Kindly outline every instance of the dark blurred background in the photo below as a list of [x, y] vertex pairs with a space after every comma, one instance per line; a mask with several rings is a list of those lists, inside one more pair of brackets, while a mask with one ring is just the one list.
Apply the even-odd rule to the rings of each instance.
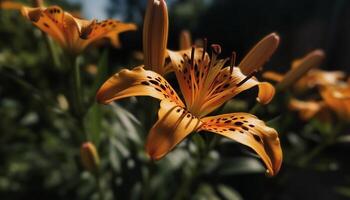
[[[1, 63], [2, 77], [0, 81], [0, 112], [4, 118], [0, 122], [0, 190], [0, 199], [22, 199], [26, 198], [45, 199], [74, 199], [88, 192], [75, 190], [78, 184], [85, 183], [72, 178], [80, 169], [62, 163], [74, 162], [77, 158], [64, 151], [73, 151], [69, 144], [68, 132], [61, 129], [74, 125], [65, 123], [62, 115], [53, 116], [38, 103], [28, 97], [29, 93], [28, 88], [18, 91], [19, 83], [13, 81], [12, 72], [37, 86], [60, 89], [55, 83], [64, 82], [57, 73], [57, 69], [50, 69], [45, 61], [48, 56], [41, 44], [26, 44], [23, 48], [16, 37], [26, 41], [35, 39], [35, 33], [27, 34], [30, 27], [27, 23], [27, 32], [12, 34], [9, 30], [14, 29], [13, 25], [6, 25], [4, 30], [0, 29], [1, 61], [12, 51], [19, 57], [12, 58], [10, 65]], [[267, 34], [277, 32], [281, 38], [280, 46], [264, 69], [286, 72], [289, 68], [292, 61], [319, 47], [326, 52], [326, 58], [321, 67], [330, 70], [341, 70], [349, 72], [350, 60], [350, 1], [342, 0], [186, 0], [168, 0], [169, 18], [169, 49], [178, 49], [179, 33], [186, 28], [191, 32], [193, 40], [207, 38], [210, 43], [219, 43], [223, 49], [223, 56], [228, 56], [236, 50], [239, 62], [252, 46]], [[314, 157], [307, 165], [301, 166], [294, 163], [301, 155], [306, 154], [315, 147], [320, 139], [317, 133], [299, 134], [307, 125], [303, 122], [296, 120], [288, 130], [281, 130], [280, 135], [286, 159], [278, 176], [269, 179], [260, 173], [235, 173], [223, 176], [217, 176], [214, 169], [212, 174], [204, 176], [191, 186], [195, 188], [202, 181], [214, 184], [224, 183], [237, 190], [243, 199], [264, 199], [283, 200], [306, 199], [350, 199], [350, 184], [349, 141], [324, 149], [321, 156]], [[142, 51], [142, 22], [147, 0], [110, 0], [98, 1], [72, 0], [73, 8], [83, 8], [83, 14], [89, 18], [115, 17], [124, 21], [137, 23], [139, 27], [137, 32], [121, 34], [123, 49], [109, 49], [109, 75], [121, 67], [129, 66], [131, 55], [136, 50]], [[42, 69], [48, 77], [55, 77], [51, 80], [43, 80], [37, 81], [41, 74], [33, 63], [38, 62], [43, 65]], [[235, 146], [227, 150], [232, 155], [242, 155], [242, 151]], [[61, 1], [47, 1], [49, 3], [69, 6]], [[12, 16], [10, 17], [17, 25], [24, 22]], [[55, 178], [46, 179], [45, 169], [50, 169], [50, 177]], [[60, 134], [58, 143], [56, 136], [51, 136], [52, 131]], [[36, 162], [24, 167], [22, 162], [27, 163], [32, 160]], [[52, 170], [55, 166], [60, 166], [58, 171]], [[10, 69], [16, 65], [21, 67], [17, 69]], [[42, 145], [43, 141], [49, 141], [49, 144]], [[41, 55], [34, 59], [32, 54]], [[27, 155], [23, 159], [17, 155]], [[51, 188], [42, 192], [44, 187]], [[280, 112], [287, 112], [285, 107]], [[67, 144], [62, 150], [62, 143]], [[344, 134], [350, 133], [349, 128]], [[27, 133], [33, 134], [30, 138]]]

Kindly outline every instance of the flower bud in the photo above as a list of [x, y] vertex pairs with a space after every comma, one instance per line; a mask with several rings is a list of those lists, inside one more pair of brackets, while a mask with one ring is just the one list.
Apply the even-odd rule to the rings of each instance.
[[179, 44], [180, 50], [185, 50], [191, 48], [192, 44], [192, 41], [191, 36], [189, 31], [185, 30], [184, 30], [182, 31], [181, 31], [180, 35], [180, 39]]
[[168, 13], [166, 4], [164, 0], [148, 0], [148, 3], [144, 21], [143, 34], [143, 42], [144, 60], [144, 64], [147, 69], [150, 69], [162, 75], [166, 74], [165, 73], [165, 69], [163, 68], [165, 60], [167, 46], [168, 32]]
[[91, 172], [97, 172], [98, 169], [100, 164], [100, 159], [98, 154], [96, 148], [93, 143], [89, 142], [86, 142], [82, 144], [80, 150], [81, 162], [85, 169]]
[[323, 60], [325, 56], [324, 52], [321, 50], [314, 50], [308, 54], [303, 58], [293, 63], [292, 70], [289, 71], [285, 76], [282, 81], [277, 84], [276, 87], [280, 90], [281, 90], [285, 89], [294, 84], [304, 75], [311, 69], [319, 66]]

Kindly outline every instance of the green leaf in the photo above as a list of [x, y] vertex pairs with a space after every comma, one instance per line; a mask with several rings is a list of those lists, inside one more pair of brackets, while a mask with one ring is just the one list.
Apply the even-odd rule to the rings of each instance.
[[240, 174], [255, 173], [265, 173], [266, 169], [264, 167], [258, 160], [254, 158], [244, 157], [240, 157], [238, 158], [226, 159], [222, 159], [222, 160], [216, 169], [218, 174], [223, 176], [230, 175]]
[[217, 188], [219, 192], [225, 199], [234, 200], [241, 200], [243, 199], [241, 195], [235, 190], [227, 186], [223, 185], [219, 185]]
[[339, 186], [335, 188], [335, 191], [339, 194], [345, 197], [346, 197], [350, 198], [350, 187], [340, 186]]

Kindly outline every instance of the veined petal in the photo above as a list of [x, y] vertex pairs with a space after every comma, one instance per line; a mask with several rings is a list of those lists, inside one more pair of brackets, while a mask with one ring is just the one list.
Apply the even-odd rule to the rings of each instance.
[[209, 56], [205, 53], [203, 55], [203, 48], [196, 48], [193, 52], [194, 56], [193, 65], [191, 62], [191, 56], [192, 50], [190, 49], [185, 50], [176, 52], [168, 50], [168, 54], [170, 61], [168, 65], [174, 69], [180, 88], [185, 100], [187, 107], [189, 108], [193, 105], [201, 87], [204, 83], [204, 79], [209, 73], [209, 67], [208, 63], [210, 62]]
[[151, 159], [155, 159], [156, 160], [161, 158], [165, 155], [171, 150], [188, 135], [192, 132], [197, 130], [197, 129], [201, 124], [200, 120], [186, 110], [180, 105], [176, 103], [167, 100], [163, 100], [160, 105], [160, 109], [158, 113], [158, 120], [151, 130], [147, 139], [146, 150], [149, 155]]
[[246, 113], [232, 113], [230, 114], [225, 114], [216, 116], [208, 117], [201, 119], [203, 124], [199, 130], [203, 130], [219, 134], [229, 138], [253, 149], [261, 158], [265, 164], [268, 170], [267, 171], [268, 175], [272, 176], [276, 175], [279, 171], [281, 166], [282, 160], [282, 152], [279, 139], [276, 130], [265, 125], [265, 123], [254, 116], [250, 114]]
[[21, 10], [23, 16], [30, 20], [30, 21], [40, 29], [48, 34], [56, 40], [61, 46], [65, 46], [66, 44], [66, 39], [62, 30], [63, 26], [63, 10], [57, 6], [53, 6], [46, 9], [42, 8], [32, 8], [24, 6], [23, 6]]
[[214, 82], [221, 83], [219, 84], [214, 84], [214, 86], [203, 102], [205, 102], [201, 106], [201, 115], [199, 116], [204, 116], [208, 114], [236, 95], [255, 86], [259, 86], [259, 90], [257, 99], [260, 103], [265, 104], [269, 103], [272, 99], [274, 97], [275, 91], [274, 87], [270, 83], [266, 82], [260, 82], [253, 77], [245, 81], [242, 85], [238, 85], [247, 78], [240, 70], [240, 69], [236, 67], [232, 69], [232, 74], [230, 74], [230, 67], [225, 67], [227, 68], [222, 69], [219, 74], [216, 78]]
[[179, 106], [184, 106], [184, 105], [174, 90], [168, 82], [161, 76], [155, 72], [143, 69], [143, 65], [130, 70], [125, 69], [109, 78], [101, 87], [98, 91], [96, 96], [97, 102], [106, 104], [112, 101], [127, 97], [134, 96], [150, 96], [162, 100], [167, 99], [167, 100], [176, 102]]
[[279, 44], [279, 36], [275, 33], [271, 33], [265, 37], [255, 45], [243, 59], [240, 63], [238, 67], [240, 68], [243, 74], [248, 75], [255, 71], [260, 69], [263, 65], [264, 63], [268, 61], [277, 48]]

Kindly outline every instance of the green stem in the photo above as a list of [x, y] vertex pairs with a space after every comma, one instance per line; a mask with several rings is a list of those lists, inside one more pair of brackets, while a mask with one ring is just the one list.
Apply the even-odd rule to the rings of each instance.
[[61, 62], [59, 58], [59, 52], [57, 47], [55, 43], [54, 45], [54, 42], [49, 36], [45, 34], [45, 40], [49, 48], [52, 59], [55, 66], [55, 67], [60, 68], [62, 66]]
[[252, 115], [256, 114], [259, 109], [260, 109], [261, 105], [260, 103], [256, 103], [253, 108], [248, 112], [252, 114], [254, 114]]
[[76, 113], [78, 117], [82, 117], [83, 113], [82, 111], [83, 107], [82, 94], [81, 77], [80, 70], [80, 61], [79, 57], [76, 57], [74, 60], [74, 84], [73, 82], [74, 91], [75, 105]]
[[325, 149], [333, 143], [331, 142], [326, 142], [322, 143], [314, 148], [310, 153], [305, 156], [299, 161], [299, 165], [302, 167], [305, 167], [312, 159], [318, 155]]

